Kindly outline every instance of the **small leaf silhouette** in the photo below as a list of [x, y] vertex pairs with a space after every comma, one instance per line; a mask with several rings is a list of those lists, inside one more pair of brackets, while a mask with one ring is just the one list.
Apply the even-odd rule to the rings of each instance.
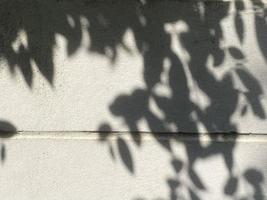
[[238, 182], [237, 178], [233, 177], [230, 177], [230, 178], [225, 186], [224, 190], [225, 194], [229, 195], [233, 195], [237, 190]]
[[256, 96], [258, 96], [262, 94], [263, 92], [262, 86], [261, 86], [256, 78], [247, 70], [244, 69], [246, 68], [238, 68], [235, 70], [237, 74], [242, 82], [246, 87], [248, 91], [248, 92], [252, 93]]
[[174, 179], [168, 179], [167, 184], [168, 182], [169, 187], [173, 190], [175, 190], [180, 184], [180, 182]]
[[265, 58], [266, 60], [267, 58], [267, 47], [266, 42], [267, 44], [267, 39], [266, 35], [267, 27], [265, 17], [255, 15], [255, 22], [256, 36], [258, 43], [258, 47], [260, 48], [261, 52]]
[[225, 56], [225, 54], [223, 50], [219, 49], [219, 50], [213, 53], [214, 57], [214, 67], [218, 67], [219, 66], [223, 63]]
[[167, 182], [169, 187], [171, 191], [170, 192], [170, 199], [178, 199], [177, 192], [176, 193], [178, 186], [179, 188], [180, 182], [178, 180], [172, 179], [168, 179]]
[[176, 172], [178, 173], [182, 168], [183, 164], [180, 160], [176, 159], [175, 158], [172, 162], [172, 165]]
[[197, 195], [193, 190], [189, 188], [189, 192], [191, 200], [200, 200], [200, 199]]
[[124, 163], [128, 170], [132, 173], [134, 173], [134, 169], [132, 157], [129, 149], [126, 142], [121, 138], [119, 136], [118, 141], [117, 139], [119, 153], [123, 163]]
[[244, 24], [242, 19], [240, 15], [241, 14], [236, 14], [235, 17], [235, 27], [238, 37], [239, 40], [242, 44], [244, 37]]
[[195, 186], [202, 190], [205, 190], [206, 189], [200, 178], [198, 176], [193, 169], [190, 169], [189, 171], [189, 175], [191, 179]]
[[248, 91], [245, 94], [250, 105], [254, 114], [259, 117], [263, 119], [266, 118], [265, 110], [264, 110], [259, 97], [263, 92], [263, 90], [261, 86], [258, 82], [256, 78], [251, 74], [247, 71], [241, 68], [237, 69], [236, 70], [236, 71], [239, 77], [242, 82], [246, 87]]
[[103, 123], [99, 126], [98, 130], [100, 139], [100, 141], [105, 141], [107, 140], [109, 135], [111, 134], [112, 130], [111, 126], [107, 123]]
[[244, 176], [248, 182], [254, 185], [258, 185], [262, 183], [264, 179], [262, 178], [264, 178], [261, 172], [260, 172], [255, 169], [248, 169], [244, 174]]
[[234, 47], [229, 47], [229, 51], [232, 57], [234, 57], [236, 59], [241, 60], [239, 59], [244, 59], [245, 57], [243, 53], [238, 48]]
[[1, 148], [1, 161], [3, 162], [5, 160], [6, 156], [6, 150], [5, 145], [2, 145]]
[[113, 148], [111, 144], [109, 144], [109, 151], [112, 159], [115, 160], [116, 159], [115, 154]]
[[12, 136], [17, 132], [16, 127], [7, 121], [0, 121], [0, 137], [3, 138], [11, 137]]
[[19, 48], [19, 51], [18, 60], [20, 64], [20, 69], [27, 84], [30, 88], [32, 85], [33, 77], [33, 73], [32, 68], [30, 63], [30, 59], [29, 54], [25, 48], [25, 47], [21, 45]]

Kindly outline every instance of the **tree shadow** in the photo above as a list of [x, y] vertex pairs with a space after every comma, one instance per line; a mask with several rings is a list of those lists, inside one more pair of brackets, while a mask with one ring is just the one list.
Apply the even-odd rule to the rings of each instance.
[[[224, 159], [226, 167], [229, 173], [227, 182], [224, 187], [224, 193], [236, 199], [234, 195], [237, 189], [238, 177], [233, 173], [235, 140], [238, 136], [238, 130], [236, 125], [231, 119], [237, 108], [239, 99], [244, 98], [246, 102], [242, 110], [241, 117], [246, 115], [249, 107], [256, 118], [263, 119], [267, 117], [260, 100], [263, 90], [257, 79], [247, 68], [245, 60], [246, 56], [242, 49], [245, 33], [242, 12], [247, 7], [243, 1], [229, 2], [223, 2], [201, 1], [197, 2], [141, 0], [82, 0], [78, 1], [58, 0], [49, 0], [45, 1], [37, 0], [0, 0], [0, 57], [7, 62], [10, 72], [14, 74], [16, 67], [20, 70], [28, 86], [32, 86], [34, 64], [46, 80], [53, 86], [54, 74], [54, 49], [57, 44], [55, 38], [57, 34], [63, 35], [67, 42], [67, 52], [69, 56], [73, 55], [81, 45], [83, 26], [81, 18], [86, 19], [89, 24], [86, 30], [91, 42], [88, 46], [88, 52], [93, 52], [107, 56], [113, 63], [117, 60], [118, 47], [122, 47], [125, 51], [131, 52], [124, 42], [123, 37], [127, 30], [132, 30], [134, 37], [134, 41], [143, 60], [143, 80], [146, 88], [137, 88], [127, 94], [122, 94], [115, 98], [109, 107], [110, 111], [114, 116], [122, 119], [128, 127], [137, 146], [141, 148], [142, 140], [142, 131], [138, 126], [139, 120], [145, 120], [156, 141], [172, 155], [173, 159], [170, 164], [178, 174], [183, 164], [173, 153], [171, 142], [175, 141], [185, 146], [188, 159], [188, 175], [196, 188], [200, 190], [206, 190], [205, 185], [194, 169], [195, 162], [200, 159], [205, 159], [214, 155], [221, 155]], [[99, 130], [107, 134], [101, 134], [101, 141], [106, 141], [109, 146], [111, 157], [115, 159], [114, 148], [118, 148], [120, 158], [131, 173], [135, 172], [133, 157], [127, 143], [122, 137], [118, 137], [115, 147], [110, 143], [108, 133], [115, 131], [109, 123], [101, 124]], [[234, 28], [239, 41], [239, 45], [223, 47], [222, 43], [224, 39], [221, 23], [230, 14], [230, 6], [234, 6]], [[200, 131], [199, 125], [214, 139], [218, 138], [231, 137], [232, 142], [227, 144], [214, 142], [204, 147], [198, 139], [194, 143], [177, 140], [176, 134], [192, 134], [198, 138]], [[258, 44], [262, 54], [266, 56], [265, 32], [266, 26], [264, 5], [257, 2], [251, 1], [254, 7], [263, 10], [264, 14], [259, 16], [255, 11], [255, 25]], [[254, 188], [255, 193], [253, 198], [259, 200], [264, 199], [261, 184], [264, 179], [263, 174], [255, 169], [250, 169], [243, 175]], [[182, 183], [176, 177], [165, 181], [170, 189], [170, 200], [178, 199], [177, 190]], [[231, 57], [233, 65], [224, 70], [224, 74], [219, 78], [215, 75], [214, 70], [222, 68], [227, 55]], [[161, 86], [167, 87], [170, 92], [168, 96], [159, 94], [156, 89]], [[234, 82], [236, 76], [246, 89], [245, 92], [236, 88]], [[200, 199], [192, 187], [187, 189], [192, 200]], [[171, 140], [163, 140], [158, 136], [163, 133], [174, 133]], [[163, 116], [156, 115], [151, 108], [152, 100]], [[200, 93], [208, 99], [208, 104], [203, 106], [199, 97]], [[173, 47], [174, 42], [180, 44], [184, 50], [183, 54]], [[183, 23], [184, 30], [177, 29], [176, 22]], [[164, 73], [167, 77], [167, 81], [161, 80]], [[175, 127], [175, 132], [170, 126]], [[210, 59], [212, 64], [208, 66]], [[185, 51], [189, 58], [184, 55]]]
[[[12, 124], [10, 122], [1, 120], [0, 123], [0, 138], [1, 140], [5, 138], [9, 138], [16, 134], [17, 131], [15, 126]], [[0, 154], [1, 164], [6, 160], [6, 148], [5, 144], [1, 142]]]

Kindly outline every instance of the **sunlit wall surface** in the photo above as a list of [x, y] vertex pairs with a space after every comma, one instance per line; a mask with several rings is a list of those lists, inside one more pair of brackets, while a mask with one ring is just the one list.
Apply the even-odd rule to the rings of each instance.
[[[243, 200], [247, 199], [264, 200], [266, 193], [267, 147], [265, 143], [267, 130], [267, 2], [263, 0], [241, 0], [231, 1], [193, 0], [189, 1], [169, 0], [17, 0], [0, 0], [0, 130], [10, 132], [1, 134], [5, 139], [2, 145], [1, 156], [3, 165], [1, 185], [6, 185], [0, 193], [6, 194], [6, 199], [18, 199], [17, 192], [10, 197], [11, 191], [16, 190], [26, 177], [26, 188], [20, 190], [24, 199], [34, 198], [41, 199], [42, 194], [52, 193], [50, 199], [157, 199], [230, 199]], [[33, 184], [43, 176], [45, 185], [38, 188]], [[79, 186], [72, 180], [84, 180], [84, 185]], [[56, 170], [44, 172], [45, 165]], [[14, 182], [6, 183], [5, 180], [14, 178]], [[65, 198], [62, 191], [68, 191]], [[26, 161], [29, 157], [33, 157], [32, 161]], [[32, 181], [26, 174], [33, 176]], [[69, 173], [71, 178], [65, 180]], [[23, 172], [18, 172], [17, 166]], [[36, 171], [29, 171], [31, 167]], [[48, 177], [55, 181], [48, 181]]]

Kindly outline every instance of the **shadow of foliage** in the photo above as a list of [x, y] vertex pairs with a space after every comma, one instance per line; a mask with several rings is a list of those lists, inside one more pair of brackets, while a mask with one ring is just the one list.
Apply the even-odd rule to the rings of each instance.
[[[17, 132], [16, 127], [12, 124], [10, 122], [1, 120], [0, 123], [0, 139], [12, 137]], [[1, 162], [3, 163], [5, 161], [6, 157], [6, 147], [4, 143], [2, 143], [1, 146], [0, 150], [0, 154]]]
[[[197, 137], [199, 132], [198, 123], [202, 125], [211, 138], [227, 137], [223, 133], [229, 133], [233, 139], [231, 143], [223, 144], [212, 143], [204, 148], [198, 139], [194, 143], [177, 141], [185, 145], [189, 162], [187, 172], [195, 187], [201, 190], [207, 190], [205, 184], [194, 169], [194, 163], [200, 159], [205, 159], [213, 155], [220, 155], [224, 158], [229, 174], [228, 180], [224, 188], [224, 193], [235, 198], [239, 178], [233, 172], [234, 161], [233, 154], [237, 129], [236, 124], [232, 122], [231, 118], [236, 110], [238, 101], [242, 96], [247, 101], [242, 110], [241, 116], [245, 116], [249, 107], [255, 116], [261, 119], [266, 119], [266, 114], [260, 100], [263, 90], [256, 77], [247, 70], [246, 61], [246, 55], [242, 48], [245, 36], [245, 27], [241, 12], [247, 7], [243, 0], [230, 2], [196, 1], [185, 2], [181, 1], [133, 0], [81, 0], [77, 1], [63, 0], [0, 0], [0, 58], [8, 63], [9, 70], [13, 74], [16, 68], [20, 70], [28, 86], [32, 86], [34, 64], [46, 80], [52, 85], [54, 78], [54, 50], [56, 46], [56, 35], [63, 35], [67, 42], [67, 52], [69, 56], [73, 55], [81, 45], [83, 29], [91, 40], [87, 50], [108, 57], [113, 63], [117, 60], [118, 46], [131, 53], [130, 49], [124, 42], [123, 37], [127, 30], [132, 30], [134, 37], [134, 41], [143, 60], [143, 80], [146, 88], [137, 88], [127, 94], [122, 94], [114, 99], [109, 108], [113, 115], [123, 120], [131, 132], [136, 145], [142, 146], [141, 130], [137, 127], [140, 120], [145, 120], [149, 127], [150, 131], [155, 133], [155, 140], [172, 155], [171, 141], [162, 140], [158, 137], [158, 133], [170, 133], [174, 131], [168, 125], [172, 124], [176, 129], [177, 134], [194, 133]], [[112, 159], [116, 159], [114, 148], [118, 149], [120, 159], [131, 173], [135, 173], [133, 157], [127, 143], [122, 137], [118, 137], [115, 146], [110, 143], [108, 133], [115, 131], [110, 124], [106, 123], [99, 126], [99, 131], [106, 132], [106, 136], [101, 135], [101, 141], [107, 141]], [[257, 41], [263, 55], [267, 58], [266, 41], [266, 10], [263, 3], [251, 0], [252, 8], [261, 10], [262, 14], [254, 13]], [[223, 47], [222, 43], [224, 36], [221, 23], [229, 14], [231, 5], [234, 7], [233, 22], [235, 31], [240, 44], [233, 46]], [[264, 199], [261, 184], [263, 180], [263, 175], [255, 169], [250, 169], [243, 175], [254, 188], [253, 198], [259, 200]], [[232, 70], [226, 70], [221, 78], [217, 78], [207, 64], [208, 60], [212, 57], [212, 69], [222, 68], [226, 55], [230, 55], [235, 66], [230, 66]], [[182, 183], [176, 177], [167, 181], [170, 191], [170, 200], [180, 199], [176, 191]], [[192, 88], [202, 91], [209, 100], [209, 106], [201, 107], [198, 101], [192, 98]], [[180, 43], [190, 58], [185, 65], [184, 59], [171, 45], [176, 42]], [[168, 31], [167, 23], [176, 23], [177, 21], [185, 23], [186, 31], [177, 31], [174, 24]], [[159, 85], [168, 87], [171, 92], [170, 96], [164, 96], [157, 93], [156, 89]], [[170, 164], [178, 174], [183, 164], [179, 159], [174, 157]], [[163, 114], [163, 118], [158, 116], [151, 110], [150, 105], [152, 99]], [[234, 86], [234, 77], [238, 77], [246, 89], [245, 93]], [[189, 197], [193, 200], [201, 199], [193, 188], [188, 188]], [[161, 77], [163, 73], [167, 74], [168, 82], [163, 82]], [[81, 23], [81, 18], [88, 20], [88, 27]], [[168, 71], [164, 67], [164, 61], [168, 61]], [[192, 152], [192, 144], [195, 150]], [[172, 141], [176, 141], [174, 136]]]

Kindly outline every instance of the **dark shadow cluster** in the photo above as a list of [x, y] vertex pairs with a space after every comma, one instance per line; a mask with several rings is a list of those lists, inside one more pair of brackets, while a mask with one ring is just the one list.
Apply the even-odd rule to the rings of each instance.
[[[244, 23], [241, 14], [245, 7], [243, 0], [234, 2], [234, 21], [235, 29], [240, 44], [236, 46], [222, 47], [221, 42], [224, 38], [221, 22], [229, 15], [231, 2], [205, 1], [192, 1], [188, 2], [169, 0], [158, 1], [152, 0], [58, 0], [0, 0], [0, 58], [7, 62], [10, 72], [14, 73], [16, 67], [20, 70], [28, 86], [32, 87], [33, 71], [34, 64], [52, 86], [54, 77], [54, 49], [56, 45], [56, 34], [63, 35], [67, 42], [67, 52], [69, 56], [75, 53], [77, 49], [81, 46], [83, 26], [81, 18], [88, 20], [87, 33], [91, 41], [87, 52], [93, 52], [107, 56], [112, 62], [116, 62], [118, 47], [122, 47], [125, 51], [132, 52], [124, 42], [123, 37], [128, 29], [133, 32], [135, 44], [143, 59], [143, 78], [146, 88], [137, 88], [127, 94], [122, 94], [114, 99], [109, 108], [113, 115], [122, 119], [130, 130], [137, 145], [141, 146], [142, 142], [141, 131], [138, 127], [139, 120], [144, 120], [155, 135], [155, 139], [172, 155], [171, 141], [160, 139], [159, 135], [173, 132], [168, 125], [172, 123], [178, 131], [173, 134], [172, 141], [176, 141], [175, 135], [190, 133], [197, 137], [199, 132], [197, 124], [201, 123], [208, 134], [212, 132], [211, 137], [229, 137], [222, 133], [230, 133], [231, 143], [212, 143], [208, 146], [203, 147], [199, 140], [192, 142], [177, 141], [185, 145], [189, 162], [187, 172], [195, 187], [201, 190], [206, 190], [205, 185], [194, 170], [194, 163], [199, 159], [204, 159], [214, 155], [220, 155], [224, 158], [226, 166], [229, 172], [229, 177], [224, 189], [225, 194], [234, 197], [238, 184], [238, 178], [233, 172], [234, 161], [233, 154], [237, 129], [231, 118], [236, 110], [238, 101], [241, 96], [247, 100], [240, 114], [245, 116], [249, 107], [255, 116], [261, 119], [265, 119], [266, 115], [260, 100], [263, 90], [256, 78], [247, 69], [245, 60], [246, 56], [242, 49], [245, 34]], [[178, 21], [182, 22], [187, 25], [187, 30], [177, 35], [177, 39], [189, 55], [188, 68], [194, 82], [198, 87], [208, 98], [210, 102], [208, 106], [202, 109], [190, 97], [189, 79], [182, 59], [172, 48], [173, 37], [166, 30], [165, 23], [174, 23]], [[254, 18], [258, 45], [263, 55], [267, 57], [266, 40], [267, 25], [265, 20], [266, 12], [263, 4], [259, 1], [251, 1], [255, 10]], [[263, 175], [255, 169], [248, 169], [244, 175], [248, 182], [253, 185], [255, 191], [254, 200], [264, 200], [261, 184], [263, 180]], [[130, 172], [134, 174], [134, 163], [127, 143], [122, 137], [118, 137], [116, 145], [124, 164]], [[211, 56], [213, 68], [220, 68], [224, 62], [226, 54], [230, 54], [236, 65], [231, 71], [225, 73], [222, 79], [216, 78], [207, 65], [207, 61]], [[167, 86], [171, 92], [171, 96], [161, 96], [155, 92], [155, 87], [161, 83], [161, 75], [165, 73], [164, 64], [165, 59], [169, 61], [168, 80]], [[108, 132], [116, 131], [107, 123], [100, 125], [101, 139], [109, 144], [111, 156], [115, 158], [113, 149], [114, 145], [110, 144]], [[179, 199], [176, 192], [181, 184], [178, 178], [166, 180], [170, 190], [170, 200]], [[171, 163], [178, 175], [183, 165], [182, 161], [174, 156]], [[151, 98], [165, 117], [161, 118], [152, 112], [149, 105]], [[247, 90], [243, 92], [235, 88], [233, 74], [238, 77]], [[192, 200], [200, 199], [193, 188], [187, 188]], [[21, 41], [14, 47], [19, 34], [23, 34], [27, 43]]]

